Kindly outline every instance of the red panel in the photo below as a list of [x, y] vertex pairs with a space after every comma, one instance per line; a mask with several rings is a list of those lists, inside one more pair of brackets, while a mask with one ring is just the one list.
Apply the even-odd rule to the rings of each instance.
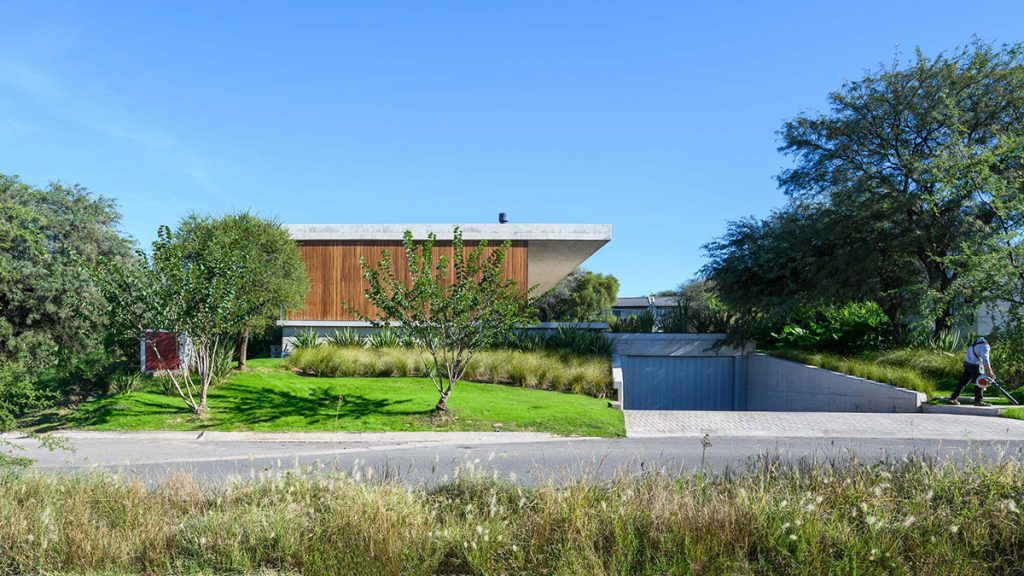
[[147, 332], [145, 347], [145, 371], [173, 371], [179, 369], [178, 339], [176, 333], [162, 332]]

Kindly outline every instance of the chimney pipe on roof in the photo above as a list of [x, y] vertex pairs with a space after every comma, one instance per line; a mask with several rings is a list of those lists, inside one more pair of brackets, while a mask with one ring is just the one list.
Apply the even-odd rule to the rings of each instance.
[[501, 224], [505, 224], [509, 222], [508, 218], [507, 213], [503, 212], [500, 212], [498, 218], [498, 222]]

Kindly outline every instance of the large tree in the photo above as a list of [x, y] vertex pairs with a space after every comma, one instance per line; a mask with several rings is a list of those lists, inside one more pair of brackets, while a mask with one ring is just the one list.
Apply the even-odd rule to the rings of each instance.
[[[949, 147], [991, 151], [1006, 138], [1024, 131], [1024, 62], [1020, 45], [998, 48], [978, 40], [952, 53], [929, 57], [917, 51], [912, 63], [884, 66], [830, 94], [828, 112], [802, 114], [783, 125], [781, 151], [795, 157], [795, 166], [779, 175], [779, 183], [790, 199], [790, 205], [764, 221], [731, 224], [729, 234], [709, 246], [712, 256], [711, 272], [726, 296], [765, 303], [764, 296], [837, 302], [868, 297], [880, 303], [896, 329], [908, 315], [932, 318], [936, 332], [951, 326], [957, 313], [967, 313], [985, 297], [960, 280], [971, 263], [963, 247], [986, 245], [995, 233], [993, 209], [973, 191], [950, 180], [944, 172]], [[757, 270], [756, 266], [781, 266], [781, 270]]]
[[237, 360], [239, 370], [246, 370], [247, 349], [250, 331], [262, 330], [280, 320], [286, 311], [299, 307], [303, 304], [308, 285], [308, 280], [304, 264], [296, 243], [276, 220], [261, 218], [248, 212], [226, 215], [218, 221], [219, 236], [226, 258], [235, 264], [241, 277], [251, 279], [236, 288], [234, 296], [244, 307], [242, 314], [247, 318], [237, 336]]
[[31, 371], [40, 371], [58, 364], [68, 366], [77, 358], [94, 351], [102, 345], [104, 331], [103, 298], [89, 271], [101, 260], [125, 261], [130, 258], [132, 243], [117, 232], [120, 216], [111, 200], [90, 194], [85, 188], [54, 183], [42, 189], [25, 184], [15, 177], [0, 175], [0, 359], [24, 361]]
[[347, 308], [379, 327], [397, 322], [396, 330], [424, 350], [431, 379], [440, 397], [435, 407], [438, 412], [448, 411], [447, 403], [457, 382], [462, 379], [476, 351], [503, 339], [513, 330], [529, 319], [525, 293], [514, 279], [508, 278], [502, 269], [511, 243], [506, 242], [490, 250], [485, 240], [470, 250], [464, 247], [461, 230], [457, 227], [453, 231], [452, 256], [434, 255], [435, 235], [431, 233], [426, 241], [416, 242], [408, 230], [404, 235], [404, 257], [408, 278], [398, 276], [392, 255], [386, 250], [375, 266], [361, 258], [360, 265], [368, 286], [364, 295], [377, 309], [376, 316], [370, 317], [355, 311], [354, 303], [346, 303]]
[[540, 321], [549, 322], [573, 322], [606, 321], [617, 298], [619, 283], [616, 277], [610, 274], [600, 274], [581, 268], [577, 268], [554, 287], [534, 301], [533, 305], [537, 309]]

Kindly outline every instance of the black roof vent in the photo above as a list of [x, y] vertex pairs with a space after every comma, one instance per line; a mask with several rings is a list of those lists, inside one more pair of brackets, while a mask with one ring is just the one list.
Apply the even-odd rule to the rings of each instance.
[[509, 222], [507, 213], [503, 212], [500, 212], [498, 218], [498, 222], [501, 224], [505, 224]]

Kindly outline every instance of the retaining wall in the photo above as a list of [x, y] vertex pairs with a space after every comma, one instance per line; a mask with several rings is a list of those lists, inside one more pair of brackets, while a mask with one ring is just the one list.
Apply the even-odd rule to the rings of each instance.
[[927, 396], [922, 393], [872, 381], [753, 352], [747, 359], [747, 411], [811, 411], [834, 412], [919, 412], [921, 405], [927, 402]]

